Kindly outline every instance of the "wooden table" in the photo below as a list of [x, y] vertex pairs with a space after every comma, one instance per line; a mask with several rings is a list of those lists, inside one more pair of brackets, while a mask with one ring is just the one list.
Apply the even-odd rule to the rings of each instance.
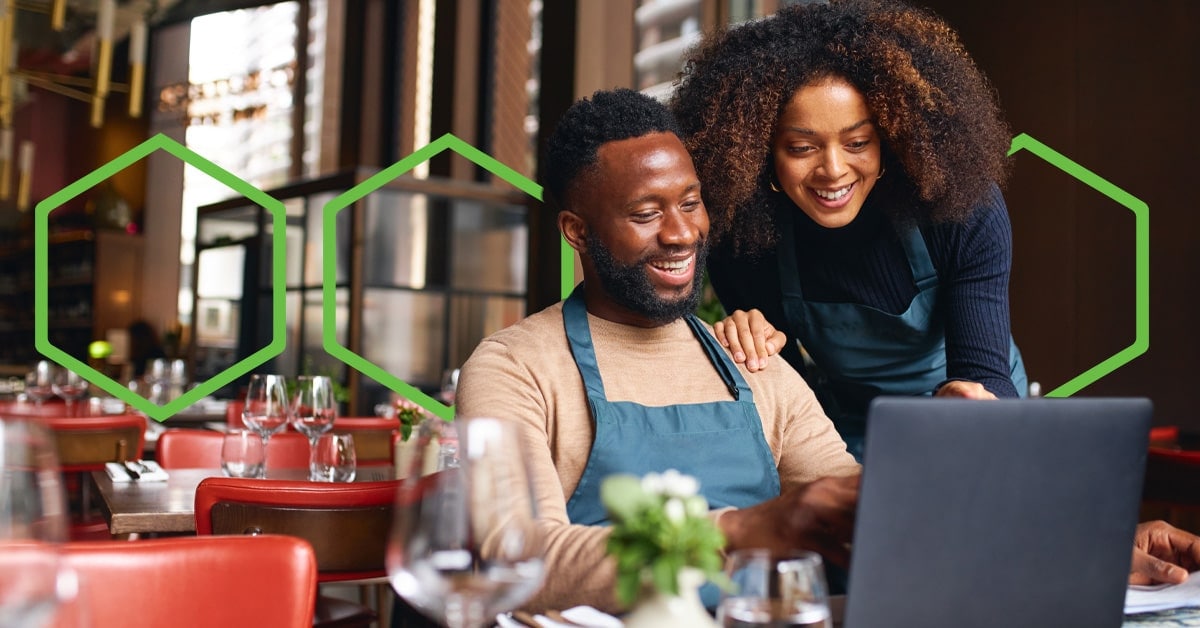
[[[104, 471], [92, 471], [91, 477], [101, 496], [99, 505], [113, 535], [146, 534], [187, 534], [195, 532], [194, 504], [196, 488], [204, 478], [223, 475], [220, 469], [168, 469], [168, 480], [164, 482], [113, 482]], [[355, 481], [377, 481], [394, 479], [394, 469], [389, 465], [368, 465], [357, 468]], [[268, 479], [307, 480], [307, 469], [268, 469]]]

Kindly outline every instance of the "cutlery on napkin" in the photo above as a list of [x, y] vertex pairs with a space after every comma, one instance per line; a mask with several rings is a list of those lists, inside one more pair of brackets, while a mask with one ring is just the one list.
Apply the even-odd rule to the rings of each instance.
[[543, 614], [532, 614], [520, 611], [498, 615], [496, 619], [498, 625], [502, 628], [521, 628], [527, 626], [534, 628], [578, 628], [582, 626], [592, 628], [623, 628], [623, 623], [618, 619], [589, 606], [577, 606], [560, 612], [547, 611]]
[[118, 462], [109, 462], [105, 464], [106, 473], [114, 483], [137, 482], [159, 482], [168, 480], [168, 473], [164, 470], [154, 461], [135, 460], [122, 463]]

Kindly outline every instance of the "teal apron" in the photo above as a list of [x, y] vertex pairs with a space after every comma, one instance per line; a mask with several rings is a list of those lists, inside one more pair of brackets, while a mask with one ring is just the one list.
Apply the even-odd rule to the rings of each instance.
[[[861, 459], [867, 404], [875, 397], [881, 395], [931, 395], [934, 388], [947, 378], [944, 324], [935, 308], [938, 286], [936, 271], [920, 231], [914, 226], [902, 233], [900, 238], [918, 292], [907, 311], [897, 316], [862, 304], [807, 302], [803, 298], [797, 264], [793, 212], [784, 211], [779, 214], [781, 241], [777, 256], [781, 281], [783, 305], [789, 328], [817, 366], [814, 388], [825, 410], [857, 459]], [[1024, 398], [1027, 388], [1026, 375], [1020, 353], [1010, 335], [1010, 373], [1018, 394]]]
[[[599, 495], [600, 482], [608, 475], [618, 473], [642, 475], [674, 468], [697, 479], [710, 508], [748, 507], [778, 496], [781, 489], [777, 469], [766, 441], [751, 389], [724, 351], [696, 317], [689, 315], [686, 321], [731, 393], [732, 400], [665, 406], [646, 406], [630, 401], [607, 401], [592, 342], [581, 285], [563, 304], [564, 324], [571, 350], [583, 380], [596, 432], [587, 465], [577, 487], [567, 503], [567, 514], [572, 524], [605, 525], [609, 522]], [[718, 590], [709, 584], [700, 591], [705, 604], [711, 608], [718, 602]]]

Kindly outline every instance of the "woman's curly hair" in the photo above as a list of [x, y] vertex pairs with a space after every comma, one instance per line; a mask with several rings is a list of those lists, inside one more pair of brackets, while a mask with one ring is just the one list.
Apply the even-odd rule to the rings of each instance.
[[883, 164], [888, 174], [872, 192], [890, 198], [885, 205], [897, 218], [924, 221], [950, 221], [963, 219], [993, 183], [1001, 184], [1007, 179], [1010, 136], [994, 91], [948, 24], [931, 12], [893, 0], [833, 0], [827, 3], [788, 6], [766, 19], [716, 31], [690, 53], [670, 104], [682, 128], [702, 183], [715, 239], [731, 238], [734, 251], [748, 255], [770, 248], [777, 240], [772, 214], [792, 204], [784, 195], [769, 192], [773, 172], [772, 141], [776, 123], [794, 92], [818, 79], [841, 77], [863, 94], [882, 139]]

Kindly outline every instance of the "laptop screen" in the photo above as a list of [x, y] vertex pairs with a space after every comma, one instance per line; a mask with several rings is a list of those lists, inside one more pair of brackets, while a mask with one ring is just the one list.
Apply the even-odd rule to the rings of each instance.
[[878, 397], [869, 407], [862, 482], [852, 553], [846, 612], [847, 628], [902, 627], [1119, 627], [1145, 466], [1152, 405], [1147, 399], [1080, 398], [983, 401], [953, 399]]

